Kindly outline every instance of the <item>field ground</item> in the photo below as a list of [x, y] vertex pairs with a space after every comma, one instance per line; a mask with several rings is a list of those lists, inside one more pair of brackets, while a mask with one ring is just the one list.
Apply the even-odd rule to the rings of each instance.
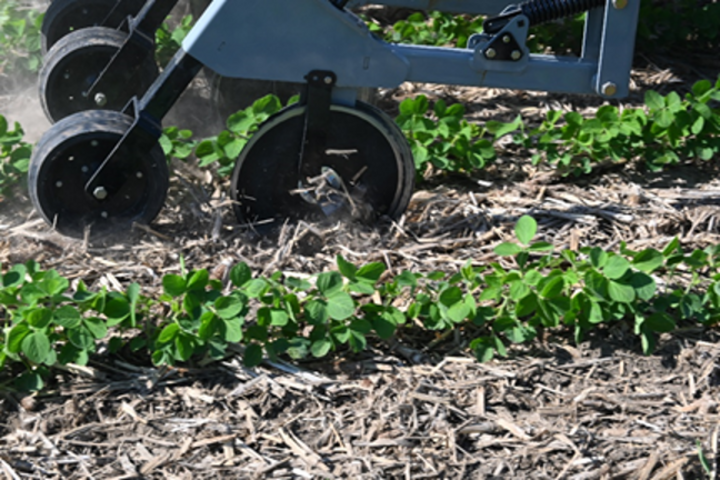
[[[294, 478], [623, 479], [646, 480], [707, 478], [699, 452], [707, 458], [713, 474], [717, 471], [720, 385], [718, 332], [687, 328], [661, 337], [657, 351], [647, 358], [640, 353], [639, 341], [628, 328], [618, 325], [597, 330], [578, 346], [564, 332], [544, 332], [533, 344], [511, 348], [510, 357], [481, 364], [466, 353], [466, 337], [401, 336], [392, 342], [374, 342], [366, 353], [354, 356], [340, 354], [325, 363], [270, 364], [247, 370], [236, 355], [218, 364], [180, 368], [148, 368], [148, 358], [98, 356], [88, 367], [59, 368], [45, 393], [26, 397], [0, 389], [0, 471], [5, 478], [109, 479]], [[687, 165], [652, 175], [636, 164], [610, 165], [587, 178], [563, 178], [508, 151], [496, 164], [471, 178], [430, 179], [417, 191], [405, 216], [398, 223], [368, 226], [349, 223], [287, 224], [275, 236], [261, 238], [234, 222], [222, 182], [189, 164], [176, 163], [168, 204], [155, 224], [132, 232], [130, 239], [96, 244], [65, 239], [47, 228], [22, 193], [0, 202], [0, 262], [4, 265], [34, 259], [74, 280], [82, 279], [90, 286], [114, 289], [133, 281], [141, 282], [146, 295], [159, 292], [161, 275], [178, 272], [181, 253], [190, 268], [208, 268], [216, 278], [227, 280], [228, 265], [244, 260], [257, 272], [315, 273], [333, 267], [337, 253], [356, 263], [385, 261], [391, 275], [405, 269], [455, 271], [469, 259], [477, 265], [497, 260], [492, 247], [511, 237], [515, 219], [528, 212], [539, 221], [538, 238], [571, 250], [587, 245], [616, 250], [622, 240], [631, 248], [662, 247], [677, 235], [687, 248], [705, 247], [720, 240], [717, 170], [713, 165]], [[466, 103], [471, 118], [509, 119], [521, 111], [527, 119], [538, 118], [550, 107], [590, 112], [599, 105], [596, 99], [499, 90], [404, 85], [397, 90], [380, 92], [380, 105], [391, 111], [402, 98], [420, 93]], [[633, 75], [634, 91], [627, 104], [637, 104], [646, 88], [683, 90], [708, 72], [675, 60], [660, 68], [660, 59], [644, 59]], [[210, 116], [200, 86], [174, 112], [172, 123], [195, 128]], [[42, 118], [32, 90], [0, 98], [0, 113], [15, 121], [22, 114]], [[33, 140], [45, 129], [41, 120], [23, 122]]]

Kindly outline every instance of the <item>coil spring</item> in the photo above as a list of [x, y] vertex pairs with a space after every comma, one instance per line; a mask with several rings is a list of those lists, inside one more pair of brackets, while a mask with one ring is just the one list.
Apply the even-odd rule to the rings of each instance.
[[593, 8], [603, 6], [606, 2], [603, 0], [530, 0], [520, 4], [518, 7], [529, 20], [531, 26], [579, 14]]

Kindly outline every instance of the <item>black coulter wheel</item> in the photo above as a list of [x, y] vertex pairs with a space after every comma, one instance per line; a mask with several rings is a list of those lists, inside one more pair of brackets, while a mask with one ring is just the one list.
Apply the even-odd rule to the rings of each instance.
[[65, 235], [81, 238], [88, 227], [92, 236], [110, 233], [127, 233], [134, 223], [149, 223], [156, 217], [164, 203], [168, 186], [168, 167], [162, 150], [158, 143], [148, 152], [121, 152], [123, 160], [108, 166], [108, 183], [101, 184], [102, 194], [97, 189], [91, 194], [85, 191], [85, 185], [131, 125], [132, 118], [121, 113], [108, 111], [90, 111], [76, 114], [59, 122], [46, 132], [34, 150], [28, 173], [29, 194], [34, 205], [46, 222]]
[[364, 219], [385, 215], [395, 219], [406, 209], [413, 191], [414, 179], [414, 164], [411, 151], [401, 131], [389, 117], [373, 106], [358, 101], [356, 108], [333, 105], [327, 133], [327, 153], [321, 165], [312, 166], [318, 175], [325, 173], [333, 192], [324, 207], [310, 187], [317, 186], [317, 179], [302, 178], [298, 168], [305, 118], [305, 106], [296, 105], [286, 108], [265, 122], [239, 155], [233, 174], [231, 188], [238, 220], [262, 226], [276, 224], [286, 218], [322, 216], [341, 207], [343, 211], [361, 210]]
[[67, 35], [54, 45], [47, 55], [39, 75], [40, 100], [46, 115], [52, 123], [77, 112], [94, 109], [121, 110], [133, 96], [142, 96], [158, 75], [158, 69], [153, 56], [148, 55], [131, 84], [124, 80], [121, 75], [110, 76], [117, 79], [117, 85], [111, 85], [110, 92], [98, 92], [90, 97], [85, 93], [93, 84], [115, 54], [122, 46], [125, 36], [122, 32], [103, 27], [89, 27]]
[[115, 29], [119, 27], [128, 16], [137, 14], [143, 5], [145, 0], [54, 0], [46, 11], [41, 28], [42, 42], [42, 52], [46, 52], [65, 35], [81, 29], [96, 26], [103, 26]]

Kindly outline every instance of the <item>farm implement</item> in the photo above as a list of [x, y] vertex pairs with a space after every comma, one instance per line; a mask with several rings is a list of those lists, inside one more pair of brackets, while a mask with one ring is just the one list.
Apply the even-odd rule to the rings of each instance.
[[[40, 77], [41, 103], [53, 125], [36, 146], [28, 175], [31, 199], [43, 218], [60, 232], [70, 236], [129, 229], [134, 222], [151, 223], [164, 204], [168, 185], [168, 166], [160, 145], [161, 121], [201, 69], [206, 68], [222, 78], [244, 79], [236, 84], [286, 85], [301, 89], [300, 101], [282, 110], [262, 124], [240, 153], [233, 172], [230, 193], [238, 221], [269, 226], [288, 218], [362, 212], [363, 218], [398, 217], [407, 208], [414, 185], [414, 162], [406, 138], [388, 115], [358, 97], [366, 89], [398, 87], [403, 81], [588, 94], [611, 99], [627, 95], [640, 0], [532, 0], [513, 6], [502, 0], [388, 0], [381, 2], [334, 0], [212, 0], [162, 73], [154, 60], [154, 34], [179, 0], [55, 0], [48, 10], [43, 27], [46, 55]], [[374, 36], [353, 10], [367, 3], [486, 16], [482, 33], [472, 35], [463, 49], [388, 43]], [[580, 58], [530, 53], [526, 43], [529, 29], [536, 25], [587, 11]], [[207, 2], [195, 0], [194, 8], [203, 8]]]

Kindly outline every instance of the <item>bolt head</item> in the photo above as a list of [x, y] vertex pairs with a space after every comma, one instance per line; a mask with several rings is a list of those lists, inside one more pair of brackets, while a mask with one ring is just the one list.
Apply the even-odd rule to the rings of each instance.
[[601, 86], [601, 93], [606, 96], [614, 96], [617, 92], [617, 85], [612, 82], [607, 82]]
[[56, 187], [59, 188], [61, 188], [63, 186], [63, 182], [61, 181], [57, 181], [56, 183]]
[[502, 41], [505, 43], [510, 43], [511, 39], [509, 35], [505, 35], [502, 37]]
[[612, 3], [614, 8], [617, 9], [622, 9], [626, 8], [628, 4], [628, 0], [613, 0]]
[[101, 212], [101, 217], [105, 219], [108, 218], [108, 213], [106, 211], [102, 211], [104, 212]]
[[102, 93], [97, 93], [94, 98], [96, 105], [100, 107], [104, 107], [107, 103], [107, 97]]
[[324, 79], [325, 84], [330, 85], [333, 81], [332, 77], [328, 76], [327, 75]]
[[90, 143], [91, 146], [93, 147], [97, 147], [99, 144], [100, 143], [96, 140], [92, 140]]
[[107, 198], [108, 194], [107, 190], [102, 186], [99, 186], [94, 189], [93, 194], [95, 198], [99, 200], [103, 200]]
[[143, 173], [139, 171], [136, 174], [136, 178], [140, 179], [143, 178]]
[[518, 50], [515, 50], [511, 52], [511, 56], [512, 60], [519, 60], [522, 56], [522, 52]]
[[496, 50], [492, 48], [488, 48], [485, 52], [485, 56], [490, 59], [495, 58], [497, 54]]

